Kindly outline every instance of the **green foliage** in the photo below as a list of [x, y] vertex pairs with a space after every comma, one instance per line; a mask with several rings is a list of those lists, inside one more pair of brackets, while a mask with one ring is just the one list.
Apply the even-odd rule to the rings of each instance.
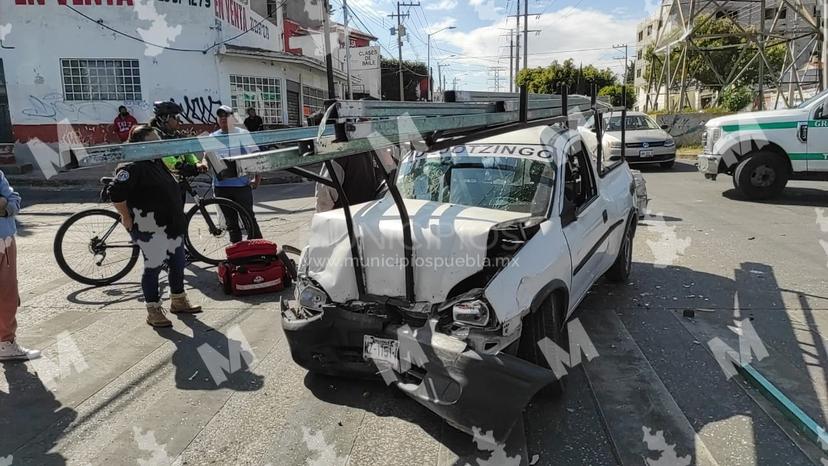
[[722, 104], [728, 111], [735, 112], [741, 111], [743, 109], [753, 101], [752, 91], [745, 87], [729, 87], [722, 92], [721, 100]]
[[[609, 96], [611, 105], [616, 106], [624, 105], [624, 101], [623, 97], [624, 91], [624, 87], [619, 84], [615, 84], [607, 86], [600, 89], [598, 93], [599, 96]], [[631, 109], [635, 103], [636, 99], [635, 93], [633, 87], [628, 85], [626, 88], [626, 108]]]
[[559, 92], [558, 83], [565, 83], [568, 87], [568, 93], [588, 94], [590, 80], [594, 80], [599, 88], [617, 83], [616, 75], [608, 68], [601, 70], [592, 65], [580, 66], [575, 66], [573, 59], [568, 59], [561, 63], [554, 61], [547, 67], [528, 68], [520, 71], [515, 79], [518, 86], [526, 85], [529, 93], [554, 93]]
[[[381, 91], [383, 100], [399, 100], [399, 61], [395, 59], [389, 59], [381, 57]], [[421, 62], [403, 60], [403, 76], [404, 96], [406, 101], [417, 101], [417, 87], [420, 82], [428, 76], [427, 71], [427, 65]]]

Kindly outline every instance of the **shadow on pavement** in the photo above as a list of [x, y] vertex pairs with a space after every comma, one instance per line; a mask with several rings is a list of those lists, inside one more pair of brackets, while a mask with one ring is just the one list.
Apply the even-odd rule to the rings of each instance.
[[132, 301], [143, 302], [143, 298], [141, 284], [137, 282], [125, 282], [101, 287], [91, 286], [71, 292], [66, 298], [70, 303], [81, 305], [91, 305], [105, 307]]
[[176, 331], [173, 327], [155, 329], [160, 336], [171, 341], [177, 347], [171, 358], [175, 371], [176, 387], [183, 390], [211, 390], [228, 389], [245, 392], [259, 390], [263, 387], [264, 377], [250, 371], [250, 365], [255, 358], [241, 335], [235, 340], [231, 329], [226, 335], [193, 316], [179, 315], [178, 319], [193, 330], [192, 337]]
[[811, 188], [792, 187], [788, 185], [777, 198], [760, 201], [751, 201], [747, 199], [734, 189], [730, 189], [723, 192], [722, 196], [728, 199], [749, 202], [753, 202], [765, 204], [796, 206], [805, 206], [824, 207], [828, 205], [828, 190], [823, 190]]
[[675, 164], [670, 168], [663, 168], [658, 164], [644, 164], [642, 165], [634, 164], [629, 167], [634, 170], [639, 170], [643, 173], [668, 173], [672, 172], [679, 173], [695, 172], [699, 170], [697, 168], [692, 162], [677, 160]]
[[[8, 385], [8, 393], [0, 392], [0, 463], [19, 465], [66, 465], [68, 460], [58, 453], [51, 452], [58, 440], [63, 434], [63, 429], [53, 427], [56, 423], [65, 428], [77, 418], [77, 412], [62, 405], [51, 391], [47, 389], [35, 373], [30, 372], [26, 363], [2, 363], [5, 378]], [[26, 448], [20, 452], [16, 451], [22, 447]], [[12, 455], [10, 463], [7, 455]]]

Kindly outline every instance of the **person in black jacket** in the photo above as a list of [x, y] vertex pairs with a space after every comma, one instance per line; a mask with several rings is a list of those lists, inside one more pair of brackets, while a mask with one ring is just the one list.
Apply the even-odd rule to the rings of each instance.
[[[179, 185], [161, 159], [149, 161], [142, 161], [119, 166], [109, 192], [111, 200], [121, 216], [122, 223], [142, 252], [144, 259], [144, 269], [141, 284], [148, 312], [147, 323], [154, 327], [167, 327], [172, 325], [165, 315], [166, 311], [161, 304], [159, 288], [159, 274], [166, 261], [168, 268], [168, 277], [171, 294], [170, 313], [201, 313], [201, 306], [191, 305], [184, 290], [183, 282], [185, 262], [183, 235], [186, 229], [186, 219]], [[132, 128], [128, 142], [150, 141], [161, 139], [155, 129], [145, 124]]]

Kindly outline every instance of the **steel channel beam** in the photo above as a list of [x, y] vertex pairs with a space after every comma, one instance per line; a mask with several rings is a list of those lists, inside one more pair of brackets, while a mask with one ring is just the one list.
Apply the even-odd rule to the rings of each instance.
[[340, 122], [347, 119], [370, 118], [387, 118], [396, 117], [406, 114], [413, 116], [461, 115], [497, 112], [497, 105], [493, 102], [465, 103], [445, 103], [413, 102], [360, 101], [345, 101], [338, 104], [337, 114]]
[[[204, 136], [133, 143], [72, 148], [76, 154], [81, 153], [78, 159], [79, 166], [86, 167], [116, 163], [132, 162], [155, 159], [168, 156], [219, 150], [229, 147], [237, 147], [249, 145], [251, 141], [260, 146], [291, 142], [304, 139], [312, 139], [316, 137], [318, 132], [318, 127], [307, 127], [303, 128], [291, 128], [249, 133], [212, 136]], [[70, 160], [68, 151], [63, 151], [61, 155], [62, 166], [67, 166]], [[328, 127], [323, 134], [333, 135], [333, 127]]]

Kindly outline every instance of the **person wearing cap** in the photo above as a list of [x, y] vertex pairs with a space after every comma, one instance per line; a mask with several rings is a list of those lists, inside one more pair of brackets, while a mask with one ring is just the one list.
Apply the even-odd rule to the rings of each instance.
[[[213, 166], [213, 184], [215, 195], [232, 200], [241, 205], [250, 216], [253, 221], [253, 231], [249, 232], [248, 238], [262, 238], [256, 221], [253, 209], [253, 189], [257, 188], [261, 180], [261, 175], [255, 175], [252, 180], [247, 176], [229, 178], [221, 176], [222, 168]], [[228, 147], [212, 152], [219, 159], [240, 155], [255, 153], [258, 149], [246, 129], [238, 127], [233, 108], [226, 105], [221, 105], [216, 113], [220, 129], [212, 133], [211, 136], [217, 136], [231, 134], [248, 134], [249, 143], [243, 143], [239, 141], [231, 141]], [[238, 217], [235, 211], [228, 209], [223, 211], [226, 219], [231, 242], [236, 243], [243, 239]], [[209, 168], [208, 158], [206, 155], [200, 165], [204, 169]]]
[[138, 121], [129, 112], [126, 106], [121, 105], [118, 109], [118, 116], [114, 119], [113, 126], [121, 143], [122, 142], [126, 142], [128, 138], [130, 130], [133, 126], [137, 125]]

